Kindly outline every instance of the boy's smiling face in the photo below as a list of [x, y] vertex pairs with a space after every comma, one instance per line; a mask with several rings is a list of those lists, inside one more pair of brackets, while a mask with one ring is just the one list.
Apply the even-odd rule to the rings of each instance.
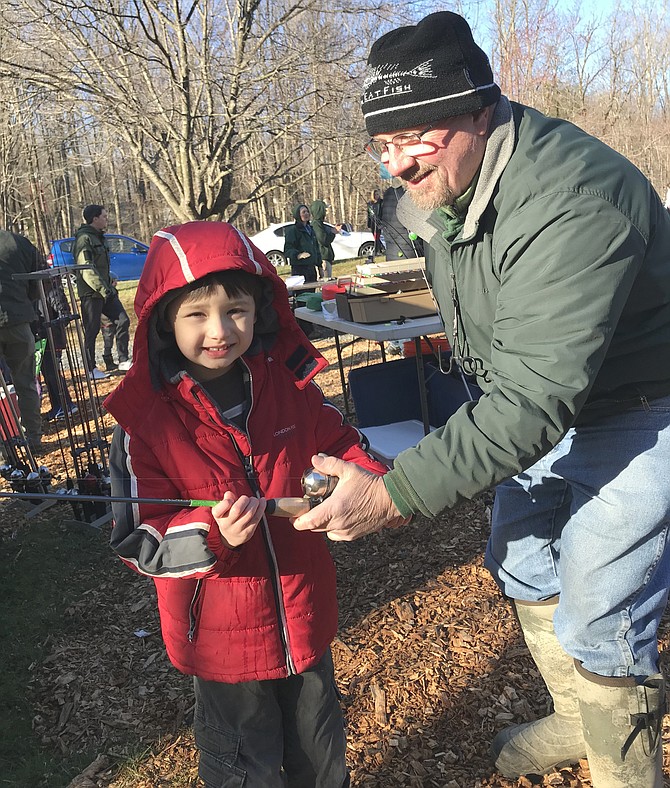
[[194, 378], [201, 382], [212, 380], [229, 371], [237, 360], [248, 350], [253, 340], [256, 313], [254, 296], [241, 292], [231, 299], [222, 286], [216, 285], [209, 294], [186, 294], [169, 305], [167, 315], [177, 345], [187, 362], [187, 369]]

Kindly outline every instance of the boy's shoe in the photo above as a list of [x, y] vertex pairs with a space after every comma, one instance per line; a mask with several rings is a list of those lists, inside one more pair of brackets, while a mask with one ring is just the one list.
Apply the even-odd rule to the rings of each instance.
[[128, 371], [131, 367], [133, 362], [131, 360], [127, 360], [125, 361], [121, 361], [118, 365], [118, 370], [123, 371]]
[[100, 380], [105, 379], [109, 376], [106, 373], [94, 366], [90, 373], [90, 380]]
[[119, 367], [113, 360], [114, 359], [105, 359], [105, 368], [107, 372], [116, 371]]
[[62, 408], [52, 408], [43, 414], [42, 413], [42, 418], [46, 421], [51, 421], [58, 417], [58, 413], [62, 413]]

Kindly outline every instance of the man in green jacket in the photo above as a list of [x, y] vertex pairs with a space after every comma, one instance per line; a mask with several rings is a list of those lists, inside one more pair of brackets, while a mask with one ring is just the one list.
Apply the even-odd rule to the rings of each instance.
[[475, 375], [485, 395], [461, 407], [443, 426], [397, 457], [392, 471], [380, 480], [333, 459], [313, 458], [316, 469], [341, 477], [333, 496], [294, 523], [299, 529], [322, 530], [335, 540], [351, 540], [387, 526], [403, 525], [415, 512], [431, 517], [495, 485], [496, 499], [485, 563], [515, 610], [531, 653], [554, 699], [553, 715], [499, 732], [491, 749], [497, 769], [509, 780], [588, 757], [595, 788], [659, 788], [662, 784], [660, 733], [665, 684], [659, 670], [657, 632], [670, 584], [670, 479], [670, 218], [648, 180], [625, 158], [571, 124], [507, 100], [495, 84], [489, 63], [462, 16], [442, 11], [382, 37], [371, 47], [362, 105], [370, 140], [367, 151], [403, 182], [408, 193], [400, 203], [401, 222], [426, 241], [426, 270], [451, 340], [454, 361]]
[[108, 317], [116, 326], [115, 334], [120, 362], [118, 368], [123, 371], [127, 371], [131, 365], [128, 354], [130, 320], [111, 281], [110, 272], [110, 255], [104, 240], [104, 235], [108, 222], [107, 210], [102, 205], [92, 204], [86, 206], [83, 211], [84, 222], [76, 232], [73, 253], [75, 264], [90, 266], [77, 272], [77, 289], [80, 300], [86, 353], [91, 378], [94, 380], [106, 378], [106, 374], [97, 368], [95, 356], [96, 341], [101, 325], [101, 315]]

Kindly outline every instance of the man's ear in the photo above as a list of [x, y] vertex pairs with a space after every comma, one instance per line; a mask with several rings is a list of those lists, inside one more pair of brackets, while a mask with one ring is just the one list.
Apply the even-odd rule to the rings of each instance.
[[490, 123], [493, 113], [494, 104], [483, 108], [472, 113], [473, 121], [475, 132], [481, 135], [488, 133]]

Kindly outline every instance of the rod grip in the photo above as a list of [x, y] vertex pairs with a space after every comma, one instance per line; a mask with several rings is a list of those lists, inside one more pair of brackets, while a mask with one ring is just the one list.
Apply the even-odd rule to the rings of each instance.
[[267, 500], [266, 510], [265, 514], [281, 517], [295, 517], [307, 513], [310, 509], [310, 504], [309, 499], [305, 498], [291, 497], [283, 497], [281, 498], [272, 498]]

